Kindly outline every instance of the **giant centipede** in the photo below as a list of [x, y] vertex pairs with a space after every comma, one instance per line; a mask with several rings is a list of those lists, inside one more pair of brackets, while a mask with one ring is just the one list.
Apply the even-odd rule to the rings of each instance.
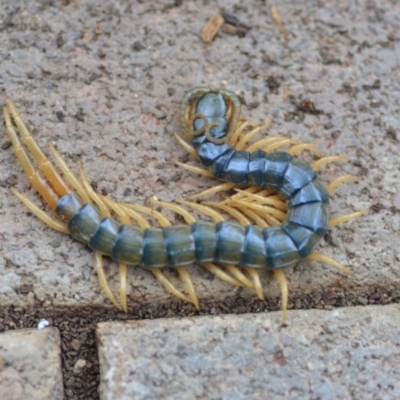
[[[247, 142], [260, 130], [260, 126], [244, 133], [246, 126], [254, 127], [251, 123], [241, 120], [239, 97], [227, 89], [213, 90], [207, 87], [196, 87], [187, 92], [182, 100], [181, 119], [182, 130], [189, 143], [176, 134], [177, 141], [206, 168], [200, 168], [178, 163], [184, 168], [226, 182], [198, 195], [198, 199], [222, 190], [236, 189], [237, 193], [223, 202], [202, 204], [186, 201], [179, 202], [210, 217], [213, 221], [198, 221], [187, 209], [176, 203], [168, 203], [153, 199], [153, 205], [172, 210], [183, 217], [186, 224], [174, 225], [162, 214], [148, 207], [116, 202], [95, 192], [82, 172], [80, 181], [72, 172], [54, 147], [50, 146], [58, 169], [42, 151], [25, 125], [12, 100], [8, 100], [4, 112], [6, 129], [18, 160], [23, 167], [30, 183], [41, 195], [56, 217], [42, 210], [25, 196], [13, 189], [13, 193], [38, 217], [54, 230], [69, 234], [95, 251], [95, 265], [101, 286], [112, 303], [127, 312], [127, 266], [140, 266], [151, 271], [169, 292], [199, 308], [197, 297], [187, 268], [196, 263], [233, 285], [255, 288], [259, 299], [265, 299], [257, 270], [264, 269], [273, 271], [281, 287], [283, 316], [285, 322], [288, 297], [287, 283], [283, 270], [306, 258], [327, 263], [346, 273], [351, 270], [324, 254], [315, 251], [316, 246], [329, 228], [364, 214], [365, 210], [334, 218], [329, 216], [329, 194], [340, 184], [347, 180], [354, 180], [354, 176], [348, 174], [338, 178], [325, 188], [316, 171], [330, 162], [345, 160], [342, 156], [325, 157], [310, 165], [294, 156], [303, 149], [315, 149], [314, 145], [296, 144], [287, 151], [277, 151], [282, 145], [294, 143], [289, 139], [280, 137], [262, 139], [243, 150]], [[102, 256], [108, 256], [119, 264], [121, 283], [120, 289], [121, 301], [117, 301], [108, 285], [102, 263]], [[174, 268], [185, 283], [188, 295], [176, 288], [163, 273], [164, 268]], [[151, 226], [143, 214], [155, 216], [161, 227]], [[237, 221], [226, 221], [220, 211], [233, 217]], [[38, 168], [32, 164], [31, 157], [36, 161]]]

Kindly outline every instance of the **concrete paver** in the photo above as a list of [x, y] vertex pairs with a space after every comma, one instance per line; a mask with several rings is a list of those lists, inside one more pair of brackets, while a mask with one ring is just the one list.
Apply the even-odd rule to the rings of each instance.
[[63, 385], [61, 367], [61, 360], [60, 337], [57, 328], [47, 328], [42, 330], [34, 329], [25, 329], [8, 331], [0, 334], [0, 398], [6, 400], [17, 400], [21, 399], [38, 400], [59, 400], [63, 399]]
[[[210, 15], [220, 11], [215, 3], [159, 1], [128, 4], [112, 0], [69, 2], [14, 0], [0, 5], [0, 101], [3, 105], [6, 97], [12, 97], [42, 146], [52, 141], [75, 172], [83, 165], [89, 179], [101, 193], [107, 193], [117, 200], [142, 204], [154, 194], [164, 201], [182, 198], [214, 185], [215, 181], [190, 174], [174, 165], [174, 160], [187, 161], [189, 156], [172, 139], [172, 133], [179, 131], [179, 104], [185, 91], [196, 85], [224, 86], [238, 93], [244, 102], [243, 115], [258, 122], [269, 116], [274, 121], [268, 134], [272, 136], [283, 133], [301, 141], [317, 143], [324, 155], [346, 154], [351, 161], [345, 166], [331, 166], [322, 172], [323, 181], [327, 182], [344, 173], [353, 173], [361, 178], [359, 184], [346, 184], [332, 196], [332, 214], [336, 215], [375, 205], [376, 212], [332, 230], [318, 248], [355, 270], [354, 276], [345, 278], [332, 269], [305, 261], [289, 271], [291, 295], [305, 297], [310, 293], [320, 298], [337, 291], [353, 292], [356, 298], [362, 290], [370, 293], [376, 289], [399, 290], [398, 249], [399, 218], [396, 212], [400, 197], [398, 186], [399, 125], [398, 120], [400, 89], [398, 74], [400, 3], [387, 0], [376, 2], [354, 2], [332, 0], [303, 4], [282, 0], [277, 8], [289, 34], [286, 40], [271, 17], [270, 5], [251, 0], [241, 7], [233, 0], [224, 2], [224, 7], [252, 29], [243, 37], [220, 33], [211, 44], [204, 44], [198, 34]], [[93, 256], [84, 246], [61, 234], [52, 231], [31, 215], [9, 190], [13, 186], [40, 205], [41, 201], [29, 185], [3, 131], [0, 155], [0, 272], [2, 279], [0, 302], [3, 306], [42, 307], [79, 306], [111, 306], [100, 289], [93, 268]], [[129, 278], [130, 307], [171, 304], [171, 297], [147, 271], [132, 267]], [[237, 289], [220, 281], [198, 267], [192, 267], [193, 279], [201, 304], [224, 301], [229, 297], [254, 298], [254, 291]], [[266, 298], [276, 298], [279, 294], [278, 285], [263, 274]], [[119, 283], [116, 266], [112, 264], [106, 270], [115, 293]], [[312, 100], [317, 111], [311, 113], [301, 106], [304, 100]]]
[[271, 313], [198, 317], [179, 320], [169, 319], [100, 323], [97, 329], [101, 376], [100, 399], [139, 399], [162, 398], [197, 399], [252, 399], [256, 398], [315, 399], [350, 399], [395, 399], [400, 397], [400, 323], [400, 305], [359, 307], [326, 311], [314, 310], [289, 312], [290, 326], [282, 328], [280, 312]]

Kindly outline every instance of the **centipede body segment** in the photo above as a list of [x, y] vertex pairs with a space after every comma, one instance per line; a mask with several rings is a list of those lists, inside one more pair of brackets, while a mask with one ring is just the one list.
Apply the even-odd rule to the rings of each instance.
[[[346, 174], [326, 188], [318, 178], [316, 170], [329, 162], [342, 160], [341, 156], [318, 160], [311, 166], [293, 156], [304, 149], [314, 149], [313, 145], [299, 145], [286, 138], [266, 138], [250, 145], [247, 150], [242, 150], [247, 143], [260, 129], [240, 120], [240, 102], [235, 94], [227, 90], [214, 91], [203, 87], [191, 89], [184, 97], [181, 110], [182, 131], [190, 139], [189, 144], [178, 137], [178, 141], [207, 168], [183, 166], [188, 169], [226, 182], [198, 196], [202, 197], [223, 190], [237, 188], [238, 192], [223, 202], [200, 204], [191, 202], [165, 203], [153, 198], [153, 204], [162, 208], [167, 208], [182, 216], [187, 224], [174, 225], [162, 214], [145, 206], [118, 203], [94, 192], [83, 173], [79, 181], [55, 149], [51, 147], [57, 165], [64, 177], [42, 152], [23, 122], [13, 102], [9, 99], [4, 111], [6, 128], [18, 159], [25, 171], [29, 181], [55, 213], [55, 218], [43, 211], [20, 193], [13, 191], [37, 216], [54, 229], [69, 234], [75, 239], [88, 245], [95, 253], [95, 265], [101, 285], [110, 300], [118, 307], [127, 311], [127, 266], [140, 266], [151, 271], [167, 290], [181, 299], [193, 303], [198, 309], [199, 303], [187, 269], [195, 262], [231, 284], [253, 288], [262, 300], [264, 295], [257, 269], [273, 270], [282, 290], [282, 307], [285, 314], [287, 306], [287, 284], [282, 269], [294, 265], [301, 259], [307, 258], [328, 263], [345, 272], [349, 270], [327, 256], [313, 251], [329, 227], [362, 215], [363, 211], [329, 220], [329, 194], [337, 184], [355, 177]], [[102, 264], [102, 256], [110, 257], [120, 265], [120, 303], [109, 288]], [[161, 271], [165, 268], [175, 269], [185, 284], [187, 294], [176, 288]], [[210, 221], [198, 221], [182, 204], [209, 216]], [[150, 226], [145, 214], [155, 215], [160, 227]], [[274, 151], [285, 144], [293, 145], [288, 152]], [[232, 216], [237, 221], [227, 221], [223, 214]], [[254, 127], [246, 134], [242, 133], [247, 126]], [[33, 166], [31, 155], [39, 167]], [[20, 143], [20, 136], [27, 149]]]

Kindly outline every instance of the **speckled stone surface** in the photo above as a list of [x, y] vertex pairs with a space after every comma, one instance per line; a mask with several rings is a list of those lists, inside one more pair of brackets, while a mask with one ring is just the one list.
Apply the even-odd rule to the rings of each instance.
[[34, 329], [25, 329], [8, 331], [0, 334], [0, 391], [2, 399], [11, 400], [25, 399], [38, 400], [63, 400], [63, 385], [61, 367], [61, 352], [59, 331], [55, 328], [47, 328], [42, 330]]
[[97, 329], [101, 376], [100, 399], [139, 399], [162, 398], [197, 399], [263, 399], [268, 398], [301, 399], [348, 399], [352, 398], [375, 399], [394, 399], [400, 397], [399, 368], [400, 346], [400, 305], [358, 307], [326, 311], [309, 310], [289, 312], [289, 327], [281, 327], [281, 313], [269, 313], [190, 318], [180, 320], [164, 319], [118, 323], [100, 323]]
[[[224, 2], [224, 8], [252, 29], [243, 37], [220, 32], [212, 43], [204, 44], [198, 35], [206, 21], [221, 6], [210, 2], [154, 1], [150, 2], [100, 1], [15, 1], [0, 4], [0, 102], [11, 96], [42, 146], [52, 141], [76, 173], [82, 164], [88, 178], [98, 191], [120, 201], [142, 204], [153, 194], [164, 200], [182, 198], [212, 186], [215, 182], [182, 170], [174, 164], [175, 160], [194, 163], [172, 138], [172, 133], [179, 131], [179, 102], [187, 89], [199, 85], [229, 88], [242, 97], [244, 117], [260, 122], [267, 116], [273, 120], [269, 135], [286, 134], [301, 141], [316, 143], [324, 155], [346, 154], [351, 162], [344, 165], [332, 165], [321, 172], [325, 183], [344, 173], [352, 173], [360, 177], [359, 184], [345, 184], [332, 196], [332, 213], [336, 215], [374, 206], [369, 215], [334, 229], [326, 235], [318, 249], [354, 269], [354, 276], [346, 277], [323, 265], [305, 262], [288, 271], [291, 294], [301, 300], [313, 295], [313, 305], [325, 307], [330, 297], [351, 296], [362, 299], [376, 292], [390, 300], [399, 290], [399, 162], [399, 114], [400, 106], [399, 51], [400, 3], [389, 0], [354, 2], [332, 0], [294, 4], [289, 0], [279, 1], [278, 11], [288, 32], [287, 41], [271, 18], [270, 3], [232, 0]], [[9, 190], [13, 186], [38, 204], [43, 204], [28, 182], [16, 160], [5, 133], [1, 128], [0, 143], [0, 305], [25, 307], [92, 306], [111, 306], [100, 289], [93, 268], [93, 256], [88, 249], [64, 235], [52, 231], [31, 215]], [[192, 276], [201, 304], [255, 297], [252, 291], [233, 288], [194, 266]], [[129, 275], [130, 306], [169, 304], [172, 299], [148, 272], [135, 268]], [[278, 284], [264, 273], [262, 277], [267, 299], [276, 299], [279, 294]], [[118, 292], [117, 266], [109, 265], [106, 270], [112, 289]], [[306, 108], [309, 99], [317, 110]]]

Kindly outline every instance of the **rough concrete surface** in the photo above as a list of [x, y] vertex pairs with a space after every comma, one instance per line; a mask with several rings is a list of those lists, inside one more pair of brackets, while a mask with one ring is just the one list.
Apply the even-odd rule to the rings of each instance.
[[47, 328], [42, 330], [34, 329], [24, 329], [2, 333], [0, 335], [0, 395], [2, 399], [7, 400], [29, 399], [34, 400], [52, 400], [63, 399], [63, 386], [61, 366], [61, 357], [60, 338], [59, 331], [55, 328]]
[[163, 319], [144, 321], [99, 324], [97, 330], [101, 374], [100, 399], [151, 399], [155, 398], [198, 399], [263, 399], [267, 398], [306, 399], [392, 399], [400, 397], [399, 368], [400, 347], [399, 334], [400, 305], [359, 307], [326, 311], [314, 310], [289, 312], [289, 327], [281, 327], [281, 313], [233, 315], [187, 318], [181, 320]]
[[[319, 249], [352, 268], [355, 274], [349, 278], [324, 265], [304, 261], [287, 273], [293, 298], [304, 299], [312, 294], [314, 305], [324, 307], [349, 294], [367, 304], [372, 292], [389, 302], [399, 297], [399, 191], [398, 187], [399, 121], [399, 50], [400, 3], [390, 0], [359, 2], [337, 1], [293, 3], [288, 0], [279, 2], [278, 10], [288, 33], [287, 41], [271, 18], [270, 2], [227, 1], [223, 3], [166, 1], [145, 2], [87, 1], [16, 1], [11, 3], [1, 2], [0, 10], [0, 102], [12, 97], [41, 145], [52, 141], [76, 173], [82, 164], [88, 177], [98, 191], [109, 194], [116, 200], [141, 204], [153, 194], [164, 200], [182, 198], [216, 184], [213, 180], [196, 176], [173, 165], [175, 160], [194, 163], [173, 140], [172, 133], [179, 130], [179, 102], [186, 90], [199, 84], [230, 88], [242, 97], [244, 117], [261, 122], [265, 116], [273, 119], [269, 135], [286, 134], [305, 142], [315, 142], [325, 155], [346, 154], [351, 162], [344, 165], [331, 165], [321, 173], [327, 183], [341, 174], [350, 172], [360, 177], [359, 184], [344, 184], [332, 197], [333, 216], [373, 206], [369, 215], [334, 229], [323, 240]], [[91, 252], [79, 243], [51, 230], [31, 215], [9, 190], [13, 186], [40, 205], [41, 201], [23, 175], [3, 130], [0, 157], [0, 275], [0, 304], [26, 307], [103, 306], [108, 303], [97, 282]], [[253, 297], [253, 291], [234, 288], [217, 280], [199, 268], [192, 267], [193, 281], [202, 304]], [[173, 300], [148, 272], [135, 268], [130, 273], [130, 306], [168, 304]], [[209, 16], [217, 12], [220, 5], [252, 28], [243, 38], [221, 32], [211, 44], [203, 44], [198, 35]], [[279, 294], [278, 284], [267, 275], [262, 275], [267, 298], [276, 299]], [[106, 270], [114, 291], [118, 288], [117, 268], [111, 264]], [[306, 106], [311, 99], [316, 110]]]

